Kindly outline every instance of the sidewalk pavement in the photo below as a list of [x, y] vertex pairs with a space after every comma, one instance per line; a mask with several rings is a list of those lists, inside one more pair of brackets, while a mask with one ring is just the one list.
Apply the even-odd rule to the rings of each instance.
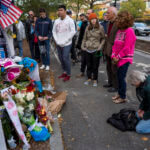
[[[133, 108], [137, 110], [139, 103], [135, 95], [135, 88], [128, 86], [127, 94], [128, 103], [122, 104], [114, 104], [111, 99], [114, 94], [108, 93], [106, 89], [103, 88], [103, 84], [107, 83], [107, 77], [105, 68], [105, 64], [101, 63], [99, 70], [99, 81], [97, 89], [91, 85], [87, 86], [84, 85], [85, 77], [81, 79], [77, 79], [75, 76], [79, 73], [80, 67], [80, 63], [73, 67], [72, 68], [72, 74], [71, 81], [65, 83], [61, 80], [56, 77], [62, 73], [61, 68], [59, 62], [58, 64], [54, 56], [51, 60], [52, 71], [53, 69], [55, 74], [56, 88], [57, 90], [68, 91], [67, 102], [62, 111], [63, 120], [62, 125], [62, 130], [65, 146], [67, 150], [150, 150], [150, 135], [140, 135], [134, 132], [122, 132], [114, 128], [106, 123], [107, 118], [111, 116], [112, 114], [117, 112], [123, 108]], [[142, 70], [143, 68], [142, 66], [138, 66], [138, 62], [142, 64], [149, 63], [149, 56], [148, 58], [138, 54], [136, 54], [135, 57], [134, 65], [131, 66], [129, 70], [136, 69]]]

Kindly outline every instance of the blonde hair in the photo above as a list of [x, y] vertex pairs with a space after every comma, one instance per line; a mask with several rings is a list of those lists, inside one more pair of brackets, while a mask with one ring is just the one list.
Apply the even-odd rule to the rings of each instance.
[[145, 73], [137, 70], [134, 70], [128, 75], [127, 80], [129, 83], [144, 82], [146, 79], [147, 76], [149, 76]]

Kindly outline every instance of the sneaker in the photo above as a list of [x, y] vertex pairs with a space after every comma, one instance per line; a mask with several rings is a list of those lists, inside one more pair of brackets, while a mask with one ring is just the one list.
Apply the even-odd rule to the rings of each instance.
[[59, 79], [67, 77], [67, 75], [68, 74], [64, 73], [58, 77]]
[[95, 82], [94, 80], [93, 87], [97, 87], [98, 85], [96, 80]]
[[83, 83], [85, 84], [83, 85], [89, 85], [91, 81], [91, 79], [89, 79]]
[[64, 79], [63, 81], [65, 82], [70, 80], [70, 76], [67, 75]]
[[50, 70], [50, 67], [48, 66], [46, 66], [45, 70], [48, 71]]
[[45, 65], [43, 65], [39, 68], [42, 69], [46, 68], [45, 67]]

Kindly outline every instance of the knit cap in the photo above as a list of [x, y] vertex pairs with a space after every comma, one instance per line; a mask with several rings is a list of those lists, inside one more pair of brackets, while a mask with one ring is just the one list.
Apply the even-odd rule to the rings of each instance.
[[91, 21], [93, 19], [97, 19], [97, 17], [96, 13], [91, 13], [89, 17], [89, 21]]

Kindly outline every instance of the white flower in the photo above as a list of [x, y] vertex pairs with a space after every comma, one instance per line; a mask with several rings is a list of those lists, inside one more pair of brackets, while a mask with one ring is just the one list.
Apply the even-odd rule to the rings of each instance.
[[34, 105], [33, 104], [29, 104], [28, 109], [29, 107], [30, 111], [34, 110]]
[[24, 98], [23, 100], [24, 97], [24, 94], [23, 94], [20, 92], [18, 92], [15, 96], [15, 98], [21, 102], [24, 102]]
[[24, 108], [20, 106], [17, 107], [17, 108], [20, 115], [23, 116], [24, 114]]
[[27, 100], [28, 101], [33, 100], [34, 96], [34, 92], [28, 92], [26, 96]]

